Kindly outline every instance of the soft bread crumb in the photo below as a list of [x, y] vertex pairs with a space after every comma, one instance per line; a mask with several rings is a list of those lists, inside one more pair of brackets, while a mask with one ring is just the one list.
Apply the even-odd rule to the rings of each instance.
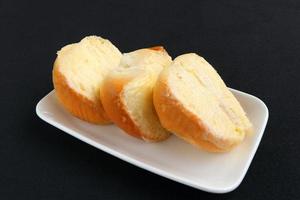
[[153, 88], [155, 84], [159, 74], [163, 68], [169, 66], [171, 63], [171, 59], [169, 55], [164, 51], [155, 51], [147, 49], [141, 49], [124, 55], [121, 61], [121, 67], [125, 62], [125, 65], [130, 66], [134, 68], [136, 67], [145, 71], [138, 77], [137, 77], [127, 84], [124, 89], [122, 94], [123, 98], [123, 102], [126, 107], [129, 114], [139, 127], [143, 133], [143, 138], [159, 137], [159, 135], [166, 135], [167, 131], [162, 127], [157, 116], [153, 103]]
[[99, 89], [102, 81], [106, 74], [112, 69], [118, 66], [121, 58], [121, 54], [119, 50], [108, 40], [95, 36], [89, 36], [82, 39], [79, 43], [68, 45], [57, 52], [57, 58], [56, 63], [59, 67], [59, 71], [66, 77], [68, 83], [72, 89], [93, 101], [97, 101], [99, 98]]

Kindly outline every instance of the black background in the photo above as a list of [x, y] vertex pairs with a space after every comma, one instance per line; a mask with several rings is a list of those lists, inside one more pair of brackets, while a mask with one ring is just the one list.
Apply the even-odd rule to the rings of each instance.
[[[225, 1], [117, 1], [55, 2], [51, 1], [41, 2], [0, 0], [0, 101], [1, 105], [0, 136], [0, 199], [171, 199], [300, 199], [300, 173], [299, 166], [300, 154], [299, 111], [300, 89], [299, 85], [300, 45], [300, 1]], [[35, 106], [40, 99], [52, 89], [51, 76], [52, 65], [56, 55], [56, 51], [68, 43], [75, 42], [92, 33], [109, 39], [124, 52], [155, 45], [164, 45], [172, 57], [188, 52], [196, 52], [206, 58], [218, 71], [229, 86], [255, 95], [261, 98], [269, 107], [270, 117], [263, 139], [251, 166], [242, 184], [235, 191], [223, 195], [209, 194], [169, 180], [126, 163], [84, 143], [41, 121], [35, 114]]]

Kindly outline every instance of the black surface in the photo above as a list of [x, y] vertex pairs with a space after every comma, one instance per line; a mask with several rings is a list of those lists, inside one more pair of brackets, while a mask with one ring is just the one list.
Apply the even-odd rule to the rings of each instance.
[[[172, 199], [300, 199], [300, 173], [299, 166], [300, 154], [299, 113], [300, 89], [299, 85], [300, 45], [300, 1], [294, 1], [196, 1], [192, 2], [158, 1], [114, 1], [104, 2], [98, 1], [81, 3], [71, 2], [33, 2], [2, 0], [0, 4], [0, 92], [1, 113], [0, 128], [0, 199]], [[135, 167], [77, 140], [40, 120], [35, 113], [35, 106], [40, 99], [52, 89], [51, 72], [56, 51], [66, 44], [79, 41], [83, 36], [94, 34], [108, 38], [124, 52], [136, 49], [160, 44], [164, 45], [173, 57], [186, 52], [197, 52], [206, 58], [219, 72], [229, 86], [258, 96], [266, 103], [270, 111], [269, 122], [260, 146], [247, 174], [240, 187], [233, 192], [222, 195], [209, 194], [169, 180]]]

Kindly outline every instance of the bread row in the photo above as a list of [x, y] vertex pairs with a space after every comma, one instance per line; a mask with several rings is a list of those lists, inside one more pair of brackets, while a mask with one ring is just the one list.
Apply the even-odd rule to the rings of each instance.
[[57, 54], [53, 69], [53, 82], [56, 95], [60, 103], [73, 115], [88, 122], [98, 124], [106, 124], [112, 122], [129, 134], [147, 141], [157, 142], [167, 139], [172, 133], [190, 143], [202, 149], [213, 152], [223, 152], [228, 151], [238, 144], [242, 142], [247, 133], [251, 132], [251, 124], [239, 102], [228, 89], [214, 68], [203, 58], [193, 53], [186, 54], [179, 56], [173, 60], [163, 47], [146, 48], [122, 54], [110, 41], [96, 36], [90, 36], [84, 38], [78, 43], [68, 45], [62, 48]]

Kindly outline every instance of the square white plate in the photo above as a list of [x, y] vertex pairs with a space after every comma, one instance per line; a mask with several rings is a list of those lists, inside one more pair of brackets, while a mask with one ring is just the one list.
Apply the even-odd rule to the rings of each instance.
[[72, 116], [63, 109], [57, 102], [54, 91], [51, 92], [47, 95], [37, 104], [36, 109], [37, 114], [41, 119], [71, 135], [97, 148], [132, 164], [162, 176], [204, 191], [216, 193], [224, 193], [229, 192], [237, 188], [243, 179], [248, 169], [260, 142], [268, 119], [268, 110], [265, 104], [259, 99], [251, 95], [235, 90], [231, 90], [242, 105], [254, 126], [254, 134], [246, 138], [244, 142], [232, 151], [228, 153], [216, 154], [199, 150], [191, 145], [173, 136], [165, 141], [158, 143], [147, 143], [126, 134], [114, 125], [93, 125], [80, 120]]

